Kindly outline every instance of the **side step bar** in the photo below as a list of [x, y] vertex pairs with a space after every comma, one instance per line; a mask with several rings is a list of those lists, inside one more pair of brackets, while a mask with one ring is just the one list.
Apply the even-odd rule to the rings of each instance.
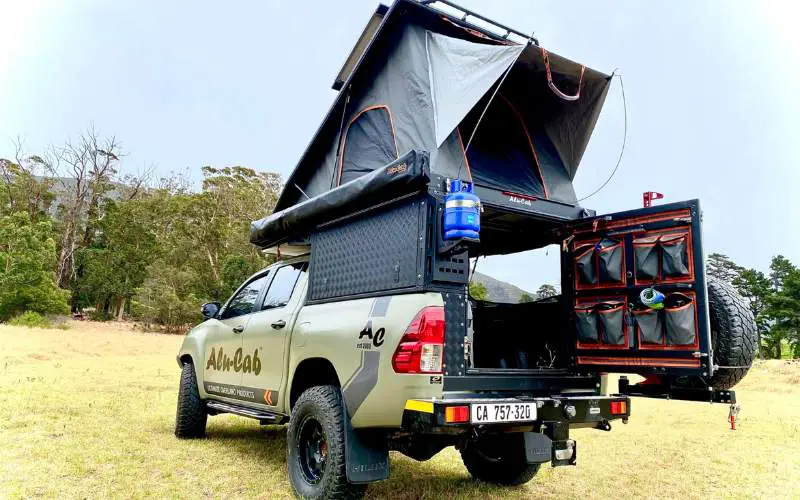
[[284, 423], [288, 420], [288, 416], [279, 413], [249, 408], [229, 403], [211, 400], [206, 402], [206, 407], [212, 411], [211, 414], [227, 413], [252, 418], [259, 420], [262, 425], [273, 424], [280, 424]]

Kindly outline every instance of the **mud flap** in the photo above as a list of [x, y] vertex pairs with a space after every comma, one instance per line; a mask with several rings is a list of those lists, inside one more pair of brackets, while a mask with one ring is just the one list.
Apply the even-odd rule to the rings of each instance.
[[389, 475], [389, 467], [388, 440], [386, 434], [380, 431], [357, 431], [352, 427], [349, 415], [343, 412], [345, 434], [346, 464], [346, 473], [348, 482], [357, 484], [374, 482], [387, 479]]
[[524, 439], [526, 458], [527, 463], [531, 464], [536, 463], [543, 463], [550, 462], [552, 457], [552, 448], [553, 444], [551, 439], [544, 434], [532, 432], [524, 432]]

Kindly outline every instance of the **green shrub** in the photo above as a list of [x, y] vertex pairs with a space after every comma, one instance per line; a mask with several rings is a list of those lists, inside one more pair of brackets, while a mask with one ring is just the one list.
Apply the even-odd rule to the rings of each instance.
[[101, 322], [113, 320], [114, 318], [111, 314], [100, 309], [101, 310], [90, 310], [87, 314], [88, 319], [92, 321], [99, 321]]
[[57, 256], [52, 226], [50, 222], [32, 222], [29, 215], [23, 212], [0, 217], [0, 321], [4, 321], [28, 311], [44, 314], [69, 314], [69, 291], [58, 288], [54, 278]]
[[25, 312], [16, 316], [9, 320], [8, 324], [15, 326], [22, 326], [30, 328], [51, 328], [52, 324], [49, 319], [36, 312], [30, 311]]

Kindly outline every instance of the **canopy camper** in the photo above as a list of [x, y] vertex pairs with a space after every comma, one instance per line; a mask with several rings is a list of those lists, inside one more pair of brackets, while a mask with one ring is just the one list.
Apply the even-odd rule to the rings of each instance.
[[[728, 390], [747, 369], [716, 369], [703, 258], [699, 202], [695, 200], [602, 216], [579, 205], [572, 183], [608, 92], [611, 76], [549, 52], [534, 38], [491, 21], [446, 2], [398, 0], [390, 7], [379, 7], [335, 81], [336, 100], [282, 191], [273, 214], [251, 224], [251, 243], [278, 255], [310, 254], [307, 304], [414, 293], [437, 293], [444, 300], [445, 324], [443, 385], [445, 390], [559, 390], [594, 385], [599, 372], [628, 372], [657, 377], [645, 386], [626, 386], [624, 391], [690, 399], [729, 400]], [[552, 244], [561, 247], [561, 296], [528, 304], [499, 304], [469, 299], [470, 258], [526, 251]], [[451, 200], [451, 187], [470, 182], [479, 201], [479, 238], [449, 239], [444, 236], [448, 210], [469, 205], [473, 201]], [[666, 320], [639, 299], [641, 292], [655, 286], [669, 304], [686, 316], [680, 340], [665, 338]], [[743, 366], [750, 360], [717, 350], [718, 365]], [[645, 333], [644, 320], [654, 321], [652, 338]]]

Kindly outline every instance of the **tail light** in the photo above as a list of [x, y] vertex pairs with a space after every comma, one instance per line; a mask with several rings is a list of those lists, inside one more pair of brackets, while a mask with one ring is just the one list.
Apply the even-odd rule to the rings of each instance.
[[443, 346], [445, 329], [444, 312], [443, 306], [430, 306], [422, 309], [410, 323], [397, 348], [392, 359], [393, 368], [396, 373], [442, 373]]
[[448, 406], [445, 410], [445, 423], [461, 423], [468, 422], [470, 417], [469, 412], [469, 406]]
[[622, 415], [627, 413], [627, 405], [626, 401], [612, 401], [610, 404], [610, 411], [612, 415]]

